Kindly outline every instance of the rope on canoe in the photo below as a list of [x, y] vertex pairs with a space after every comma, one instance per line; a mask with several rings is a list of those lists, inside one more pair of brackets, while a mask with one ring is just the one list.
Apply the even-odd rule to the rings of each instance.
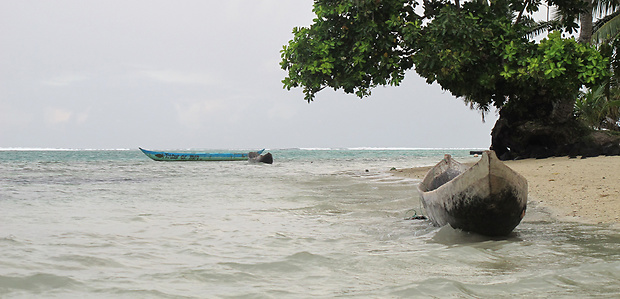
[[[415, 209], [411, 209], [405, 212], [405, 219], [403, 220], [424, 220], [428, 219], [426, 216], [422, 215], [418, 215], [416, 210]], [[409, 217], [407, 217], [408, 214], [413, 211], [413, 215]]]

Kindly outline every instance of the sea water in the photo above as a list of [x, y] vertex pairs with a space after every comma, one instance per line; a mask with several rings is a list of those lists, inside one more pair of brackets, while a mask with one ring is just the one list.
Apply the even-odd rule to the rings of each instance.
[[416, 190], [417, 180], [394, 176], [390, 169], [432, 165], [448, 153], [462, 161], [474, 161], [467, 150], [382, 149], [291, 149], [269, 150], [274, 156], [274, 165], [254, 164], [243, 162], [155, 162], [136, 150], [0, 150], [0, 298], [321, 298], [344, 297], [382, 298], [504, 298], [522, 297], [543, 298], [607, 298], [620, 296], [620, 231], [607, 225], [588, 225], [554, 220], [531, 200], [526, 217], [509, 237], [489, 238], [454, 230], [449, 227], [435, 228], [426, 220], [407, 220], [415, 214], [423, 214]]

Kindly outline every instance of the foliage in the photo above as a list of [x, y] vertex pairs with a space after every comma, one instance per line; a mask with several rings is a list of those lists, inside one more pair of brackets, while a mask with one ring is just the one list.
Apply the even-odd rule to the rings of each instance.
[[327, 86], [337, 89], [341, 88], [348, 93], [355, 93], [361, 97], [369, 95], [371, 89], [379, 85], [399, 85], [403, 78], [405, 71], [413, 66], [411, 56], [413, 49], [409, 48], [403, 39], [403, 32], [407, 32], [409, 36], [415, 36], [415, 32], [419, 30], [420, 18], [414, 12], [415, 2], [400, 0], [382, 1], [368, 0], [350, 1], [323, 0], [315, 1], [314, 10], [316, 17], [313, 24], [308, 28], [293, 28], [294, 37], [282, 51], [282, 68], [288, 71], [288, 75], [283, 81], [285, 88], [303, 87], [307, 100], [311, 101], [317, 92]]
[[575, 112], [578, 118], [591, 128], [598, 129], [620, 130], [619, 124], [620, 120], [620, 89], [613, 89], [608, 94], [605, 90], [605, 84], [581, 94], [575, 104]]
[[[371, 89], [380, 85], [400, 85], [406, 71], [413, 68], [429, 83], [437, 82], [445, 89], [483, 111], [491, 107], [504, 108], [511, 101], [513, 108], [526, 107], [524, 113], [530, 113], [540, 103], [549, 103], [555, 97], [574, 98], [582, 86], [592, 86], [608, 75], [608, 63], [595, 48], [577, 43], [571, 38], [563, 38], [560, 31], [572, 32], [577, 26], [574, 21], [584, 2], [580, 0], [552, 0], [545, 3], [560, 8], [561, 18], [552, 24], [558, 31], [538, 43], [527, 38], [531, 28], [531, 16], [543, 3], [538, 0], [497, 0], [489, 2], [482, 0], [454, 4], [441, 0], [426, 0], [421, 8], [416, 1], [400, 0], [315, 0], [314, 11], [317, 16], [309, 28], [294, 28], [294, 37], [283, 49], [281, 67], [289, 73], [282, 83], [288, 89], [302, 87], [307, 101], [312, 101], [317, 93], [324, 88], [342, 89], [347, 93], [354, 93], [361, 97], [370, 95]], [[423, 14], [415, 13], [423, 9]]]
[[593, 31], [594, 30], [592, 38], [594, 42], [601, 43], [606, 43], [612, 40], [616, 39], [620, 30], [620, 11], [615, 11], [602, 17], [594, 25]]
[[609, 79], [581, 94], [575, 104], [575, 113], [579, 118], [583, 122], [590, 127], [597, 129], [603, 129], [620, 130], [620, 20], [619, 4], [615, 1], [595, 1], [593, 8], [593, 13], [599, 18], [593, 27], [592, 38], [592, 42], [598, 45], [601, 53], [611, 61], [609, 70], [611, 74]]
[[512, 23], [503, 10], [493, 10], [492, 7], [472, 3], [463, 6], [471, 13], [464, 16], [462, 10], [449, 6], [444, 8], [442, 13], [429, 24], [423, 33], [425, 40], [416, 54], [416, 71], [431, 83], [435, 81], [458, 97], [464, 97], [477, 103], [480, 109], [485, 110], [492, 104], [500, 109], [509, 100], [525, 102], [539, 100], [546, 95], [576, 95], [582, 84], [591, 85], [606, 74], [606, 62], [594, 48], [579, 44], [572, 39], [563, 39], [558, 30], [538, 44], [528, 41], [524, 37], [528, 28]]

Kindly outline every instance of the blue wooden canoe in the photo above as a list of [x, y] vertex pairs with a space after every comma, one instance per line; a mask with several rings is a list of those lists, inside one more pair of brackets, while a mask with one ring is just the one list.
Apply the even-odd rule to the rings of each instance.
[[[187, 153], [179, 152], [181, 153], [168, 152], [152, 151], [141, 148], [139, 148], [145, 155], [152, 159], [156, 161], [245, 161], [249, 160], [249, 153]], [[257, 152], [260, 155], [264, 150], [264, 149]]]

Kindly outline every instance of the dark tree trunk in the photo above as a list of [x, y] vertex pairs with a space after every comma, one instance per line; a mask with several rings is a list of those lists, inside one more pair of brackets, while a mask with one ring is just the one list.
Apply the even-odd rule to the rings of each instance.
[[571, 99], [561, 99], [552, 101], [552, 109], [550, 115], [549, 115], [551, 122], [560, 124], [569, 122], [573, 120], [574, 116], [575, 98]]
[[580, 43], [589, 44], [591, 43], [592, 36], [593, 30], [593, 15], [592, 11], [593, 9], [593, 0], [584, 0], [587, 6], [586, 11], [579, 15], [580, 21], [580, 32], [578, 40]]

